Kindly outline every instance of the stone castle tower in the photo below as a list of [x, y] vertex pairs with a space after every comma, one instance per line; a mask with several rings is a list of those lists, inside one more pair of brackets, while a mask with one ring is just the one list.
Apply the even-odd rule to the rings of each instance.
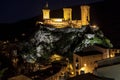
[[72, 9], [70, 8], [63, 8], [63, 10], [64, 20], [72, 20]]
[[81, 7], [81, 24], [84, 25], [89, 25], [90, 19], [90, 7], [86, 5], [82, 6]]
[[[83, 5], [80, 7], [81, 11], [81, 20], [76, 20], [77, 23], [75, 23], [74, 24], [75, 20], [72, 20], [72, 9], [70, 8], [63, 8], [63, 18], [60, 18], [63, 20], [60, 20], [64, 23], [62, 24], [65, 24], [64, 21], [69, 21], [69, 20], [73, 22], [74, 25], [75, 24], [80, 24], [81, 26], [85, 25], [89, 25], [90, 19], [90, 7], [87, 5]], [[43, 13], [43, 20], [52, 20], [52, 18], [50, 18], [50, 9], [48, 7], [48, 3], [46, 3], [45, 7], [42, 9]], [[53, 18], [56, 19], [58, 18]], [[56, 24], [58, 24], [57, 22]], [[78, 21], [79, 21], [79, 22], [78, 23]]]
[[48, 4], [47, 2], [45, 6], [42, 10], [43, 14], [43, 20], [48, 19], [50, 19], [50, 9], [48, 8]]

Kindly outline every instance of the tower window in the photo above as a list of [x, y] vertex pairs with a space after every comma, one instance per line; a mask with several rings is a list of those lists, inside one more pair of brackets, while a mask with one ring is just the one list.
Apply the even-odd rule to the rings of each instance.
[[79, 62], [78, 58], [76, 58], [76, 62]]
[[76, 75], [79, 75], [78, 71], [76, 71]]
[[76, 69], [79, 69], [79, 64], [76, 64]]

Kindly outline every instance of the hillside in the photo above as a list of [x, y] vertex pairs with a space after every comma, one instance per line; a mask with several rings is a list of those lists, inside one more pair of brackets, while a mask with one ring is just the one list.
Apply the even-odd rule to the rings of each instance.
[[[38, 16], [28, 19], [13, 23], [0, 23], [0, 29], [1, 27], [0, 32], [0, 40], [14, 40], [15, 38], [22, 39], [23, 37], [23, 36], [30, 37], [32, 34], [37, 28], [36, 24], [35, 26], [36, 20], [37, 22], [40, 18], [40, 16]], [[22, 36], [22, 34], [26, 34], [24, 35]]]
[[[118, 48], [120, 45], [119, 46], [120, 40], [120, 38], [118, 36], [120, 33], [120, 27], [119, 29], [120, 23], [120, 12], [117, 7], [119, 6], [119, 3], [117, 2], [112, 1], [114, 0], [108, 0], [110, 1], [105, 1], [97, 3], [92, 4], [88, 4], [90, 5], [90, 10], [91, 10], [90, 14], [91, 20], [91, 25], [95, 25], [94, 24], [100, 27], [100, 28], [103, 32], [105, 36], [111, 40], [115, 47], [117, 46]], [[41, 19], [43, 17], [41, 16], [37, 16], [29, 19], [24, 20], [14, 23], [1, 23], [0, 26], [1, 27], [0, 32], [0, 40], [13, 39], [16, 37], [21, 37], [22, 32], [23, 33], [26, 33], [28, 37], [29, 36], [35, 31], [33, 30], [36, 30], [37, 29], [35, 25], [35, 23], [36, 21]], [[69, 6], [72, 7], [73, 11], [73, 19], [80, 19], [80, 5], [75, 5], [77, 6]], [[63, 17], [62, 13], [63, 15], [62, 9], [59, 9], [51, 11], [51, 17]]]

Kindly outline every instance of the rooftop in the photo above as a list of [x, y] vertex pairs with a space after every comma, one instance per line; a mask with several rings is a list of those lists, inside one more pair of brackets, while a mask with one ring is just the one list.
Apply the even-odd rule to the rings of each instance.
[[93, 55], [102, 54], [102, 52], [96, 51], [89, 51], [85, 52], [81, 51], [81, 52], [74, 53], [80, 56], [88, 56]]

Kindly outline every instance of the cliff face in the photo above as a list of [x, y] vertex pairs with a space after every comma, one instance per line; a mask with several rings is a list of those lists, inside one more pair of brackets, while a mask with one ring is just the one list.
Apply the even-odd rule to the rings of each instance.
[[59, 55], [65, 56], [69, 56], [69, 55], [74, 53], [77, 52], [82, 51], [83, 48], [94, 45], [100, 45], [106, 47], [112, 47], [112, 45], [108, 39], [104, 37], [103, 33], [98, 29], [100, 28], [94, 28], [90, 26], [84, 26], [81, 28], [69, 28], [71, 27], [65, 28], [54, 28], [53, 26], [47, 25], [40, 25], [40, 27], [38, 31], [31, 37], [30, 41], [26, 42], [23, 45], [22, 50], [21, 48], [23, 58], [24, 58], [29, 62], [33, 61], [34, 63], [37, 59], [38, 58], [48, 58], [54, 53], [61, 54]]

